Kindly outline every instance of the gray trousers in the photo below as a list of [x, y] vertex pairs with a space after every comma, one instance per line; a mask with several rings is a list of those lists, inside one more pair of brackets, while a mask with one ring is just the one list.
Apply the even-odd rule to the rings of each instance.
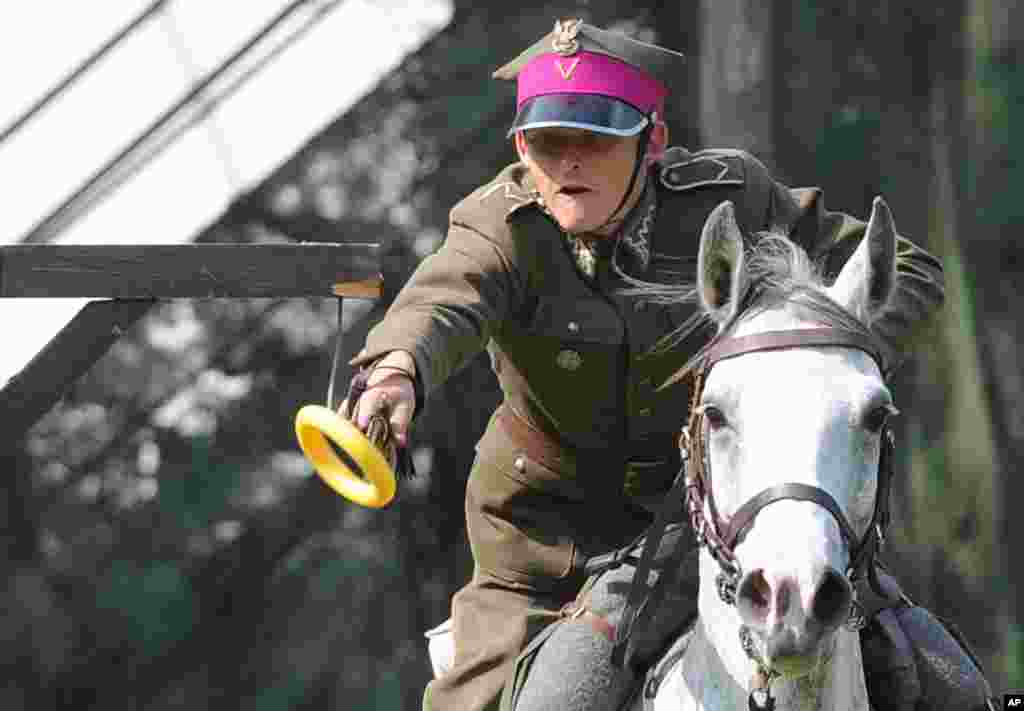
[[501, 711], [615, 711], [621, 709], [639, 682], [638, 674], [655, 661], [697, 617], [698, 559], [697, 550], [682, 551], [679, 567], [664, 572], [673, 577], [661, 591], [661, 598], [650, 617], [634, 630], [629, 644], [626, 669], [612, 664], [613, 634], [625, 607], [635, 568], [629, 565], [606, 571], [588, 582], [576, 600], [575, 608], [586, 610], [551, 628], [543, 644], [520, 657], [502, 702]]

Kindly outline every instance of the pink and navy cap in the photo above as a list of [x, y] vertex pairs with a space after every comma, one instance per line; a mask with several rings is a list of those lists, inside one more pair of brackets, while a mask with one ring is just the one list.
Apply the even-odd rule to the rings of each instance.
[[600, 133], [622, 136], [637, 135], [650, 124], [652, 115], [661, 109], [675, 82], [682, 79], [684, 55], [574, 20], [557, 21], [553, 31], [493, 74], [496, 79], [517, 79], [517, 114], [509, 134], [522, 130], [553, 126], [580, 128]]

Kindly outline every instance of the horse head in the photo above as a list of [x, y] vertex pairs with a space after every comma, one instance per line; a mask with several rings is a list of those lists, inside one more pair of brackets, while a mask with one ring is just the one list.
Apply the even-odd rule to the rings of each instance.
[[[887, 417], [896, 410], [881, 369], [881, 350], [870, 327], [884, 310], [895, 285], [895, 229], [887, 205], [878, 197], [863, 240], [830, 286], [804, 251], [783, 236], [765, 233], [745, 242], [730, 203], [723, 203], [710, 214], [700, 238], [696, 295], [702, 311], [718, 331], [703, 356], [689, 435], [700, 439], [696, 464], [704, 477], [690, 488], [699, 494], [691, 508], [701, 538], [708, 543], [701, 557], [700, 615], [714, 645], [735, 677], [748, 679], [763, 674], [806, 686], [822, 676], [856, 600], [851, 582], [878, 522], [879, 468]], [[717, 578], [719, 586], [704, 584]]]

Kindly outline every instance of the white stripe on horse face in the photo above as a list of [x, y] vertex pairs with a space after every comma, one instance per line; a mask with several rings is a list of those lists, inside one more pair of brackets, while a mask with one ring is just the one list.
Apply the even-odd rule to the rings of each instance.
[[[865, 409], [889, 396], [875, 362], [865, 353], [852, 348], [822, 347], [755, 352], [718, 362], [708, 376], [702, 402], [718, 406], [729, 423], [709, 434], [708, 449], [715, 501], [721, 516], [726, 520], [741, 506], [764, 489], [786, 483], [802, 483], [820, 488], [832, 496], [859, 536], [862, 536], [874, 510], [880, 437], [863, 429]], [[744, 570], [765, 569], [775, 575], [787, 574], [807, 585], [823, 564], [845, 572], [850, 553], [835, 519], [828, 510], [812, 502], [780, 501], [763, 508], [735, 550]], [[741, 325], [736, 335], [802, 326], [781, 313], [766, 313]]]

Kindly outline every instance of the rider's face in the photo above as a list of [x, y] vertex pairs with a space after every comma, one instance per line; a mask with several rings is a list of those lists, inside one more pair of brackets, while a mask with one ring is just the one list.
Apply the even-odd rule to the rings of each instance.
[[[628, 185], [636, 158], [638, 137], [618, 137], [575, 128], [551, 127], [521, 131], [515, 135], [517, 151], [530, 172], [541, 195], [550, 212], [565, 231], [575, 233], [590, 232], [602, 226], [619, 204]], [[633, 192], [639, 192], [637, 185]]]

